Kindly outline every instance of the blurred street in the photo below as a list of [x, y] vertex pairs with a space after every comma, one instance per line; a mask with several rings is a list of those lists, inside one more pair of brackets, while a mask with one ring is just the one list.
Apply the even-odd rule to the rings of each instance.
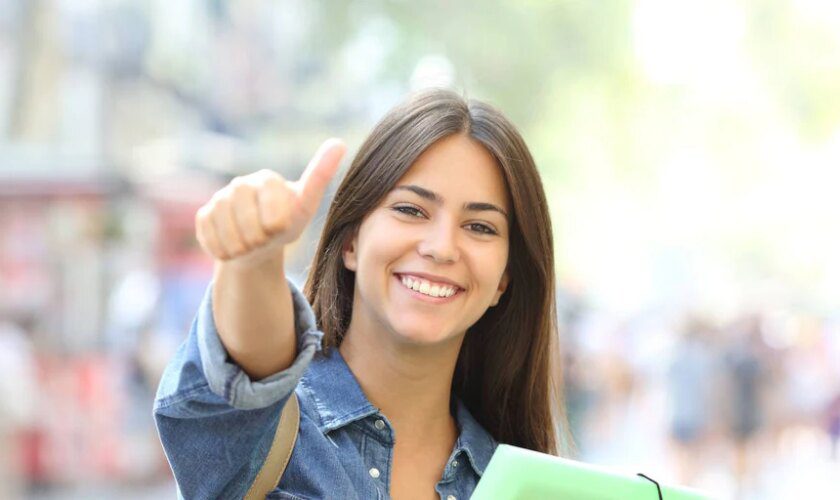
[[[619, 0], [604, 2], [487, 1], [478, 9], [464, 2], [343, 1], [219, 2], [0, 0], [0, 499], [173, 498], [176, 488], [152, 420], [152, 401], [163, 367], [186, 336], [214, 266], [193, 237], [195, 211], [232, 178], [268, 167], [296, 179], [319, 143], [328, 137], [343, 137], [350, 148], [343, 170], [380, 116], [413, 89], [446, 85], [496, 105], [519, 126], [539, 167], [552, 211], [567, 407], [576, 450], [572, 458], [701, 489], [724, 499], [840, 499], [840, 208], [836, 194], [840, 176], [840, 3], [835, 1]], [[317, 223], [288, 251], [289, 276], [302, 284], [321, 229]]]

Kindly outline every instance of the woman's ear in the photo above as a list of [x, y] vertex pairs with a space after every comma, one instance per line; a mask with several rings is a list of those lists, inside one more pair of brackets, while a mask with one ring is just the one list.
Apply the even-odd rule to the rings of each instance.
[[501, 296], [503, 295], [507, 288], [509, 284], [509, 274], [507, 268], [503, 274], [500, 280], [498, 288], [493, 301], [491, 304], [491, 307], [496, 306], [500, 300]]
[[342, 256], [345, 268], [355, 272], [357, 268], [356, 236], [355, 231], [352, 236], [347, 239], [342, 247]]

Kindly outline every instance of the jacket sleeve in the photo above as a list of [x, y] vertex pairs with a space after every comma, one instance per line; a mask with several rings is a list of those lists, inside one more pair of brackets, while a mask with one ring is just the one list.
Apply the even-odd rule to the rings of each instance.
[[316, 351], [321, 349], [322, 332], [318, 331], [312, 309], [297, 287], [288, 280], [293, 300], [298, 354], [290, 368], [254, 382], [228, 355], [218, 335], [212, 313], [212, 284], [208, 287], [187, 338], [167, 365], [159, 385], [154, 405], [154, 415], [158, 434], [178, 485], [179, 495], [185, 498], [242, 498], [255, 478], [269, 451], [283, 406], [292, 393]]

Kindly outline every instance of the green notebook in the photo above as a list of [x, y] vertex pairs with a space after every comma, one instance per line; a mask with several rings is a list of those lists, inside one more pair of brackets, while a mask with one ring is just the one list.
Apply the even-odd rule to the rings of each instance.
[[[547, 499], [602, 500], [656, 500], [660, 498], [656, 483], [644, 477], [617, 472], [609, 469], [503, 444], [498, 446], [472, 496], [471, 500], [540, 500]], [[659, 484], [663, 500], [691, 500], [710, 499], [711, 497], [698, 491], [684, 488]]]

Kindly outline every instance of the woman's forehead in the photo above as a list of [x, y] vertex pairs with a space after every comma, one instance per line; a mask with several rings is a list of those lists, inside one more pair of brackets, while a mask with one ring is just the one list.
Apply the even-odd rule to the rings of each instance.
[[391, 191], [400, 190], [401, 186], [413, 185], [437, 194], [445, 201], [453, 200], [459, 203], [467, 201], [485, 202], [497, 204], [507, 209], [506, 184], [500, 169], [493, 156], [477, 141], [462, 135], [456, 135], [441, 140], [426, 149], [397, 183]]

